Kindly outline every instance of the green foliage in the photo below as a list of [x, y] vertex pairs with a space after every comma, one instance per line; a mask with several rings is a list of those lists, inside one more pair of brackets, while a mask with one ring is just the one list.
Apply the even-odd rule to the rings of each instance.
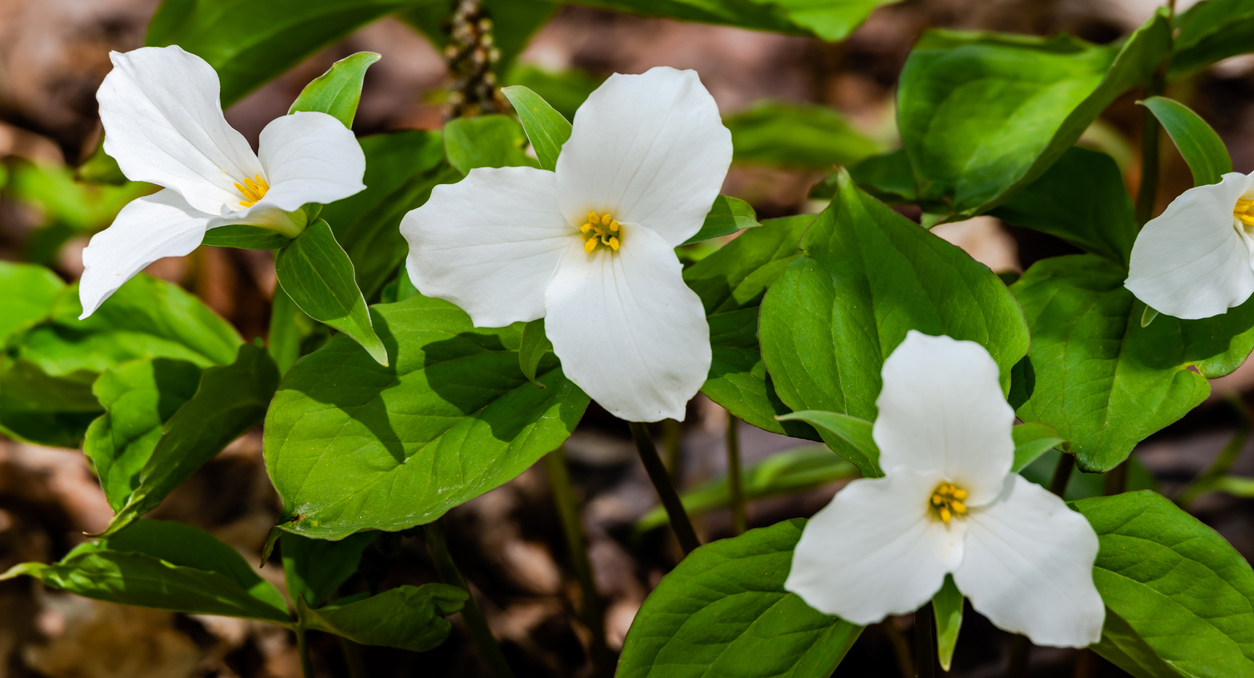
[[1026, 423], [1013, 427], [1012, 436], [1015, 444], [1014, 461], [1011, 468], [1011, 472], [1018, 472], [1025, 468], [1048, 451], [1066, 443], [1064, 439], [1058, 437], [1057, 431], [1050, 425], [1039, 423]]
[[728, 196], [720, 195], [716, 199], [700, 230], [683, 244], [686, 245], [732, 234], [744, 229], [758, 226], [756, 213], [750, 204], [742, 200]]
[[1223, 538], [1161, 496], [1148, 491], [1076, 501], [1075, 508], [1089, 520], [1100, 539], [1100, 548], [1094, 568], [1094, 581], [1108, 609], [1102, 641], [1092, 649], [1135, 676], [1173, 678], [1179, 676], [1216, 678], [1254, 674], [1254, 570]]
[[878, 460], [880, 452], [872, 436], [873, 424], [868, 421], [837, 412], [806, 410], [778, 416], [782, 420], [797, 420], [804, 421], [812, 425], [818, 430], [835, 436], [846, 444], [843, 451], [844, 456], [854, 462], [864, 475], [875, 477], [882, 474], [869, 472], [879, 468]]
[[549, 104], [553, 109], [567, 120], [573, 119], [577, 110], [592, 92], [604, 82], [605, 77], [599, 77], [577, 69], [571, 69], [560, 71], [548, 71], [532, 65], [518, 65], [510, 71], [505, 81], [508, 87], [502, 87], [502, 93], [506, 95], [522, 117], [519, 104], [510, 93], [515, 86], [527, 90]]
[[832, 109], [822, 105], [763, 101], [746, 110], [724, 117], [724, 123], [732, 133], [735, 161], [793, 168], [825, 170], [835, 165], [852, 165], [883, 150], [880, 146], [851, 127], [844, 117]]
[[265, 456], [271, 479], [284, 502], [281, 528], [311, 537], [334, 539], [367, 529], [399, 530], [430, 522], [448, 510], [515, 477], [567, 437], [588, 404], [587, 396], [563, 376], [555, 357], [547, 354], [540, 362], [535, 379], [547, 388], [536, 389], [518, 367], [523, 324], [497, 329], [475, 329], [466, 313], [445, 302], [416, 295], [402, 302], [374, 307], [376, 326], [393, 360], [390, 367], [381, 367], [346, 337], [338, 336], [291, 368], [271, 405], [265, 426]]
[[351, 129], [360, 98], [366, 72], [369, 67], [380, 59], [381, 55], [371, 52], [359, 52], [336, 62], [328, 71], [309, 83], [298, 96], [289, 109], [289, 114], [302, 111], [322, 112], [331, 115], [337, 119], [347, 128]]
[[501, 89], [503, 95], [508, 98], [518, 115], [528, 138], [534, 148], [541, 168], [552, 171], [555, 167], [561, 148], [571, 135], [572, 125], [563, 114], [554, 109], [545, 99], [526, 87], [518, 85]]
[[[806, 232], [800, 244], [807, 255], [794, 260], [771, 287], [762, 302], [759, 330], [763, 357], [780, 398], [792, 409], [837, 412], [873, 422], [876, 416], [875, 400], [881, 388], [880, 374], [883, 362], [910, 330], [974, 341], [985, 347], [1001, 369], [1003, 389], [1009, 385], [1011, 368], [1028, 351], [1029, 337], [1021, 308], [994, 273], [954, 246], [918, 226], [858, 189], [843, 170], [835, 199]], [[880, 469], [838, 436], [821, 431], [824, 441], [871, 477], [882, 475]]]
[[1068, 36], [1041, 38], [995, 34], [930, 31], [920, 39], [902, 71], [898, 96], [898, 117], [904, 148], [913, 168], [921, 201], [928, 212], [969, 216], [986, 211], [1038, 177], [1071, 146], [1106, 107], [1120, 94], [1147, 81], [1171, 48], [1170, 25], [1162, 13], [1158, 13], [1119, 46], [1096, 46]]
[[511, 117], [503, 115], [488, 115], [472, 118], [457, 118], [446, 123], [443, 133], [445, 147], [449, 163], [464, 175], [476, 167], [501, 167], [522, 166], [537, 167], [537, 162], [525, 154], [524, 149], [527, 139], [520, 124]]
[[622, 678], [728, 676], [743, 678], [786, 676], [793, 678], [827, 678], [860, 634], [862, 628], [812, 609], [798, 596], [783, 589], [795, 547], [806, 521], [797, 519], [750, 531], [735, 538], [721, 540], [698, 548], [666, 575], [641, 607], [627, 635], [616, 675]]
[[388, 357], [385, 349], [372, 326], [365, 300], [356, 283], [353, 262], [337, 241], [326, 221], [320, 219], [311, 225], [286, 247], [278, 252], [275, 263], [276, 276], [283, 290], [300, 309], [311, 317], [344, 333], [363, 346], [380, 365], [388, 365]]
[[947, 574], [941, 589], [934, 595], [932, 600], [936, 626], [936, 636], [938, 659], [943, 670], [949, 671], [962, 622], [964, 603], [964, 597], [958, 590], [951, 574]]
[[519, 350], [520, 367], [524, 375], [538, 388], [546, 388], [543, 384], [536, 380], [536, 371], [543, 357], [548, 353], [552, 353], [553, 347], [546, 334], [545, 330], [544, 319], [542, 318], [525, 324]]
[[379, 536], [373, 532], [358, 533], [339, 541], [312, 539], [285, 531], [281, 536], [281, 555], [288, 589], [292, 597], [310, 605], [321, 605], [357, 570], [363, 551]]
[[1185, 105], [1165, 97], [1155, 96], [1138, 103], [1150, 109], [1174, 142], [1192, 172], [1195, 185], [1220, 183], [1223, 174], [1232, 172], [1232, 162], [1227, 150], [1219, 136], [1204, 120]]
[[45, 318], [66, 286], [56, 274], [41, 266], [0, 261], [0, 287], [5, 293], [0, 296], [0, 343], [16, 332]]
[[1254, 4], [1247, 0], [1207, 0], [1196, 4], [1175, 18], [1174, 26], [1178, 29], [1168, 70], [1168, 77], [1173, 80], [1232, 56], [1249, 53], [1251, 41], [1254, 37]]
[[266, 250], [281, 249], [291, 243], [292, 239], [272, 229], [244, 224], [234, 224], [214, 228], [207, 230], [201, 245], [245, 249]]
[[892, 3], [896, 0], [568, 0], [574, 4], [649, 16], [663, 16], [677, 19], [812, 36], [828, 41], [841, 41], [857, 28], [876, 7]]
[[390, 646], [420, 653], [438, 646], [448, 635], [452, 625], [442, 617], [460, 611], [469, 594], [463, 589], [444, 584], [432, 583], [419, 586], [403, 585], [364, 599], [343, 601], [312, 610], [299, 600], [297, 604], [302, 623], [309, 629], [330, 632], [361, 644]]
[[[1073, 470], [1064, 493], [1064, 498], [1069, 501], [1105, 496], [1107, 475]], [[1048, 450], [1019, 472], [1026, 479], [1048, 489], [1051, 483], [1061, 457], [1063, 453], [1056, 450]], [[1126, 491], [1145, 490], [1160, 490], [1152, 472], [1134, 455], [1127, 459], [1128, 469], [1126, 484]], [[1022, 426], [1033, 426], [1033, 424], [1026, 424]]]

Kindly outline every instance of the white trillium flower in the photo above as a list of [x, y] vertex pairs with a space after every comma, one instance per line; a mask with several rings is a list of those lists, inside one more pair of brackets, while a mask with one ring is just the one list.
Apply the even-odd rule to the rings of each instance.
[[221, 108], [219, 78], [208, 62], [175, 46], [161, 48], [149, 47], [110, 55], [115, 68], [105, 78], [97, 94], [101, 119], [106, 133], [104, 148], [129, 179], [157, 184], [164, 189], [125, 205], [110, 227], [94, 236], [83, 253], [84, 270], [79, 289], [85, 319], [114, 291], [150, 263], [164, 257], [186, 255], [200, 245], [208, 229], [233, 224], [257, 225], [294, 237], [305, 228], [305, 216], [298, 211], [305, 203], [330, 203], [364, 190], [365, 157], [352, 132], [335, 118], [323, 113], [301, 112], [275, 119], [260, 133], [259, 152], [255, 154], [243, 136], [226, 122]]
[[874, 436], [885, 478], [854, 480], [808, 522], [797, 545], [785, 587], [817, 610], [863, 625], [918, 609], [935, 595], [949, 573], [973, 607], [1001, 629], [1026, 635], [1039, 646], [1084, 647], [1099, 640], [1106, 610], [1091, 576], [1099, 544], [1095, 532], [1083, 516], [1069, 509], [1059, 497], [1011, 472], [1014, 447], [1011, 433], [1015, 415], [1001, 392], [996, 363], [979, 344], [912, 332], [884, 363]]
[[1201, 319], [1221, 314], [1247, 300], [1254, 291], [1254, 175], [1227, 173], [1219, 183], [1194, 187], [1178, 196], [1161, 215], [1148, 222], [1138, 235], [1131, 254], [1129, 275], [1124, 285], [1137, 297], [1157, 312], [1182, 319]]
[[731, 138], [714, 102], [695, 72], [656, 67], [641, 75], [613, 75], [587, 99], [575, 115], [572, 134], [562, 149], [554, 172], [524, 167], [475, 168], [458, 184], [437, 186], [425, 205], [407, 214], [399, 227], [411, 246], [406, 265], [413, 284], [425, 295], [446, 299], [466, 310], [477, 327], [497, 327], [541, 318], [566, 375], [615, 416], [632, 421], [683, 420], [685, 405], [704, 384], [711, 362], [709, 330], [700, 298], [685, 285], [674, 249], [697, 232], [719, 191], [732, 158]]

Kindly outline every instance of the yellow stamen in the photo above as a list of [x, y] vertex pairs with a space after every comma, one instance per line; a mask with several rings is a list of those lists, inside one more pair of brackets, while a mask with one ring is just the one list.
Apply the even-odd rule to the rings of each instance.
[[585, 243], [584, 248], [586, 253], [591, 253], [598, 243], [598, 240], [595, 238], [589, 238]]
[[588, 221], [580, 226], [579, 229], [584, 239], [584, 249], [586, 253], [592, 253], [599, 245], [607, 248], [612, 252], [616, 252], [621, 248], [622, 226], [607, 212], [600, 214], [591, 211], [588, 215]]
[[608, 226], [613, 220], [609, 213], [604, 213], [601, 218], [601, 224]]
[[962, 500], [967, 497], [967, 491], [949, 482], [941, 482], [933, 491], [930, 497], [929, 504], [936, 515], [942, 522], [949, 523], [954, 516], [964, 517], [969, 511]]
[[1242, 198], [1236, 202], [1233, 214], [1236, 219], [1245, 226], [1250, 227], [1254, 227], [1254, 199]]
[[269, 188], [267, 181], [258, 173], [254, 178], [245, 178], [242, 184], [238, 182], [234, 183], [235, 188], [240, 191], [245, 199], [240, 201], [240, 205], [244, 207], [250, 207], [265, 196]]
[[615, 251], [619, 250], [620, 245], [620, 240], [616, 237], [611, 237], [609, 240], [609, 246]]

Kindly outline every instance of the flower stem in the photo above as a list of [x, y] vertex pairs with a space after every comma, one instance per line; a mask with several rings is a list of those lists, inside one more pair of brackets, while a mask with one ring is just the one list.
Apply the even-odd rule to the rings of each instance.
[[348, 639], [341, 636], [339, 638], [343, 654], [350, 678], [367, 678], [367, 674], [360, 645]]
[[746, 519], [745, 502], [742, 485], [742, 479], [738, 425], [740, 420], [729, 413], [726, 438], [728, 461], [728, 468], [727, 475], [729, 483], [730, 501], [734, 534], [738, 535], [743, 534], [746, 528]]
[[[1159, 149], [1162, 130], [1157, 118], [1148, 107], [1143, 112], [1142, 151], [1142, 166], [1135, 208], [1135, 215], [1138, 225], [1144, 225], [1152, 218], [1156, 203], [1160, 169], [1160, 154]], [[1144, 97], [1148, 98], [1162, 94], [1165, 89], [1168, 57], [1164, 57], [1150, 82], [1145, 88]], [[1167, 0], [1165, 5], [1169, 11], [1168, 21], [1174, 20], [1175, 0]]]
[[605, 640], [604, 615], [600, 595], [596, 586], [578, 504], [563, 448], [559, 447], [545, 456], [545, 465], [553, 497], [561, 522], [571, 560], [571, 564], [579, 583], [582, 596], [582, 617], [592, 636], [590, 651], [595, 676], [612, 676], [614, 667], [612, 657]]
[[935, 635], [933, 606], [930, 601], [925, 605], [915, 612], [915, 623], [914, 630], [916, 654], [915, 661], [917, 678], [934, 678], [938, 661], [938, 657], [934, 642]]
[[1014, 635], [1011, 642], [1009, 662], [1006, 674], [1007, 678], [1020, 678], [1027, 675], [1027, 669], [1032, 645], [1030, 641], [1026, 636], [1020, 635]]
[[297, 640], [298, 652], [300, 658], [303, 678], [314, 678], [314, 674], [312, 666], [312, 661], [307, 642], [307, 633], [304, 627], [298, 624], [295, 630]]
[[1058, 497], [1063, 498], [1073, 470], [1075, 465], [1075, 458], [1073, 455], [1062, 453], [1057, 464], [1048, 489]]
[[1103, 491], [1104, 495], [1111, 496], [1123, 493], [1126, 489], [1128, 472], [1131, 456], [1106, 473], [1104, 478]]
[[683, 453], [682, 424], [674, 419], [667, 419], [662, 421], [664, 447], [666, 454], [666, 465], [673, 481], [678, 486], [683, 484]]
[[441, 523], [437, 521], [424, 526], [428, 551], [443, 582], [461, 588], [467, 592], [468, 598], [460, 613], [470, 635], [489, 671], [492, 678], [513, 678], [513, 673], [505, 659], [472, 593], [449, 553], [444, 531]]
[[629, 422], [629, 426], [645, 469], [658, 494], [667, 514], [671, 526], [686, 556], [698, 547], [700, 543], [692, 523], [683, 506], [682, 502], [666, 468], [659, 457], [655, 446], [646, 426], [638, 422]]

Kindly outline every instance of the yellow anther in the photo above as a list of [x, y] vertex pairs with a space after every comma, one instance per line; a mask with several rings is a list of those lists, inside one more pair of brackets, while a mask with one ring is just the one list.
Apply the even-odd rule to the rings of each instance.
[[602, 215], [600, 220], [602, 225], [608, 226], [613, 220], [609, 212]]
[[609, 225], [609, 231], [616, 233], [619, 231], [620, 227], [619, 223], [616, 221], [612, 221]]
[[615, 251], [619, 250], [620, 245], [620, 240], [616, 237], [611, 237], [609, 240], [609, 246]]
[[262, 199], [268, 191], [269, 186], [265, 179], [258, 173], [254, 178], [245, 178], [242, 184], [238, 182], [234, 183], [235, 188], [242, 194], [245, 199], [240, 201], [240, 205], [244, 207], [250, 207], [258, 201]]
[[594, 238], [590, 238], [585, 242], [584, 249], [586, 253], [591, 253], [596, 247], [599, 241], [597, 238], [593, 237]]
[[584, 223], [580, 228], [581, 232], [586, 234], [592, 229], [592, 225], [589, 223]]
[[964, 500], [968, 495], [967, 491], [965, 490], [954, 487], [952, 494], [955, 499], [960, 500]]
[[962, 500], [967, 497], [968, 492], [949, 482], [942, 482], [936, 486], [929, 499], [929, 505], [939, 519], [944, 523], [948, 523], [956, 516], [964, 516], [969, 511]]
[[940, 518], [941, 516], [942, 521], [948, 523], [952, 518], [950, 510], [946, 507], [942, 506], [939, 510]]
[[1254, 199], [1241, 198], [1237, 202], [1234, 208], [1233, 214], [1236, 219], [1246, 226], [1254, 226]]
[[588, 223], [595, 223], [599, 222], [600, 218], [595, 212], [590, 212], [588, 215]]
[[584, 249], [586, 253], [592, 253], [599, 246], [605, 247], [616, 253], [621, 248], [622, 229], [620, 224], [607, 212], [600, 214], [591, 211], [588, 215], [588, 221], [579, 227], [584, 239]]

